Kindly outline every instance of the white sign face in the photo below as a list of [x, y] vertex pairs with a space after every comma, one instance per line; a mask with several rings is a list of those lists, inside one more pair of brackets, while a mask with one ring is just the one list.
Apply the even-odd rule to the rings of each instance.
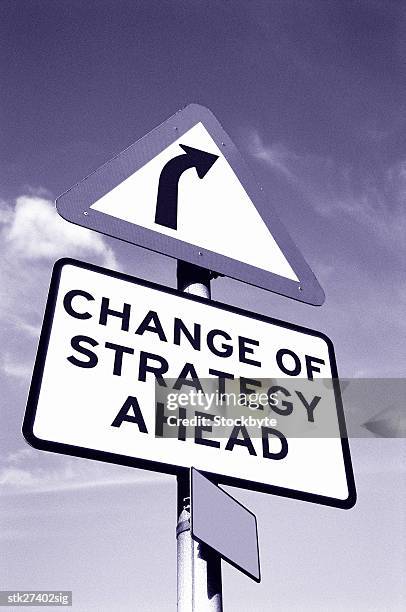
[[[173, 473], [192, 467], [216, 476], [218, 482], [346, 508], [355, 504], [355, 490], [338, 385], [317, 384], [336, 377], [333, 348], [330, 341], [322, 334], [148, 283], [73, 260], [60, 260], [55, 266], [23, 429], [26, 439], [37, 448]], [[214, 422], [212, 405], [191, 402], [191, 389], [199, 399], [198, 381], [209, 381], [217, 400], [219, 390], [227, 395], [228, 387], [265, 392], [267, 403], [254, 412], [263, 419], [252, 436], [245, 420], [236, 420], [235, 408], [226, 410], [220, 435], [211, 426]], [[295, 436], [290, 436], [289, 418], [295, 415], [300, 426]], [[201, 415], [207, 420], [196, 423], [192, 418]], [[181, 405], [181, 393], [188, 394], [187, 402]], [[171, 395], [176, 405], [165, 403]], [[185, 417], [190, 418], [185, 436]], [[329, 433], [321, 436], [327, 422]]]
[[[126, 221], [164, 234], [231, 258], [297, 282], [298, 278], [220, 149], [212, 139], [202, 123], [198, 123], [139, 170], [93, 204], [90, 208]], [[181, 149], [182, 144], [217, 157], [203, 179], [199, 179], [194, 167], [179, 175], [176, 220], [176, 228], [156, 224], [157, 192], [161, 174], [166, 165], [180, 156], [184, 159], [187, 154]]]
[[238, 150], [211, 111], [199, 105], [190, 104], [59, 197], [56, 202], [58, 211], [64, 219], [95, 230], [231, 277], [310, 304], [319, 305], [324, 302], [324, 293], [317, 280], [276, 214], [271, 194], [266, 195], [257, 183]]

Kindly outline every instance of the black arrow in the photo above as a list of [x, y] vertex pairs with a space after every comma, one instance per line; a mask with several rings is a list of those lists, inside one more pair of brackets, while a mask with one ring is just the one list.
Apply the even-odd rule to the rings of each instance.
[[173, 229], [177, 230], [178, 189], [179, 180], [184, 171], [195, 166], [198, 177], [202, 179], [210, 169], [219, 156], [188, 146], [180, 144], [178, 145], [186, 152], [170, 160], [163, 168], [160, 175], [158, 189], [155, 219], [155, 223]]

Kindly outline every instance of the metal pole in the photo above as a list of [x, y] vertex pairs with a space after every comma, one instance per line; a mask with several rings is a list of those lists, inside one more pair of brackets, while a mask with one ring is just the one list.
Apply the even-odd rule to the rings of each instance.
[[[192, 539], [190, 525], [190, 475], [188, 471], [183, 475], [179, 475], [177, 479], [177, 515], [178, 519], [176, 532], [177, 540], [177, 612], [222, 612], [222, 593], [221, 558], [213, 549]], [[177, 268], [177, 279], [178, 289], [188, 293], [210, 299], [210, 281], [213, 276], [211, 272], [203, 268], [179, 260]]]

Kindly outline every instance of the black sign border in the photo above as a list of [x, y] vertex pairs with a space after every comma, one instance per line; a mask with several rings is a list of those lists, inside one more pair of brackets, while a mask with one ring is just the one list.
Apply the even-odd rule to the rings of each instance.
[[251, 313], [236, 307], [181, 292], [175, 289], [159, 285], [149, 281], [70, 258], [63, 258], [56, 262], [53, 269], [48, 296], [27, 403], [22, 429], [23, 436], [30, 445], [37, 449], [73, 456], [176, 475], [185, 475], [189, 473], [188, 468], [142, 459], [138, 459], [104, 451], [94, 450], [72, 445], [40, 439], [34, 435], [33, 430], [37, 406], [54, 315], [62, 270], [64, 266], [70, 265], [176, 296], [183, 299], [200, 303], [263, 322], [268, 323], [323, 339], [327, 344], [331, 366], [344, 463], [349, 494], [347, 499], [343, 500], [271, 485], [267, 485], [233, 477], [220, 475], [199, 470], [215, 483], [266, 493], [343, 509], [350, 509], [356, 504], [356, 491], [337, 369], [332, 341], [323, 333], [290, 323], [284, 322], [264, 315]]

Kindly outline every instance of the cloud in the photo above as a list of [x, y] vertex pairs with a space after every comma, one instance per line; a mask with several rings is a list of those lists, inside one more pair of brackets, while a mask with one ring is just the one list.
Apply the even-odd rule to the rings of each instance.
[[7, 376], [15, 379], [24, 380], [28, 380], [32, 373], [32, 362], [25, 362], [15, 359], [10, 353], [6, 352], [2, 357], [0, 366], [3, 373]]
[[3, 495], [30, 494], [63, 491], [70, 491], [90, 488], [119, 486], [131, 484], [155, 484], [168, 482], [168, 476], [121, 466], [117, 466], [93, 461], [46, 453], [27, 447], [10, 453], [0, 462], [0, 490]]
[[[304, 321], [306, 325], [325, 331], [334, 341], [341, 374], [350, 377], [402, 377], [404, 369], [404, 351], [403, 340], [406, 329], [406, 284], [403, 271], [406, 254], [406, 159], [401, 159], [385, 164], [376, 162], [375, 167], [362, 164], [342, 163], [333, 158], [293, 151], [280, 142], [265, 142], [258, 132], [251, 131], [247, 140], [250, 153], [262, 163], [271, 181], [278, 177], [278, 197], [298, 215], [298, 224], [302, 229], [299, 244], [321, 283], [327, 296], [326, 303], [317, 313], [309, 310]], [[296, 317], [298, 312], [290, 303], [274, 316]], [[375, 412], [371, 404], [369, 417]], [[287, 203], [294, 199], [292, 206]]]
[[24, 260], [53, 260], [70, 254], [80, 257], [95, 256], [101, 259], [102, 265], [109, 267], [116, 267], [117, 263], [112, 249], [107, 246], [99, 234], [63, 221], [58, 215], [53, 204], [48, 200], [35, 196], [22, 196], [17, 199], [12, 216], [9, 207], [5, 209], [6, 226], [3, 232], [3, 241], [11, 256], [17, 257]]
[[69, 223], [60, 218], [52, 201], [45, 197], [46, 190], [40, 189], [18, 198], [12, 203], [0, 199], [0, 248], [2, 255], [0, 262], [0, 281], [2, 288], [0, 296], [0, 341], [7, 350], [3, 350], [3, 357], [0, 361], [0, 372], [10, 379], [28, 380], [31, 373], [36, 341], [38, 337], [53, 263], [61, 257], [75, 257], [96, 263], [108, 268], [117, 268], [118, 264], [114, 252], [101, 235]]
[[295, 181], [295, 175], [290, 171], [290, 166], [297, 156], [288, 150], [285, 146], [280, 143], [275, 143], [265, 146], [258, 132], [254, 131], [250, 136], [249, 149], [251, 154], [258, 159], [264, 161], [274, 170], [282, 174], [289, 179]]
[[3, 200], [0, 199], [0, 225], [9, 223], [12, 219], [13, 215], [13, 211], [11, 207]]
[[18, 331], [23, 333], [33, 338], [38, 338], [40, 333], [40, 325], [33, 325], [16, 316], [9, 319], [10, 324], [15, 326]]
[[335, 220], [342, 216], [354, 221], [371, 234], [383, 245], [393, 252], [405, 252], [406, 246], [405, 236], [406, 232], [406, 160], [401, 160], [379, 171], [361, 171], [350, 166], [337, 163], [333, 158], [307, 154], [299, 154], [290, 150], [282, 143], [265, 143], [257, 131], [250, 131], [248, 149], [253, 156], [264, 163], [275, 172], [285, 177], [306, 199], [312, 206], [316, 213], [325, 218]]

